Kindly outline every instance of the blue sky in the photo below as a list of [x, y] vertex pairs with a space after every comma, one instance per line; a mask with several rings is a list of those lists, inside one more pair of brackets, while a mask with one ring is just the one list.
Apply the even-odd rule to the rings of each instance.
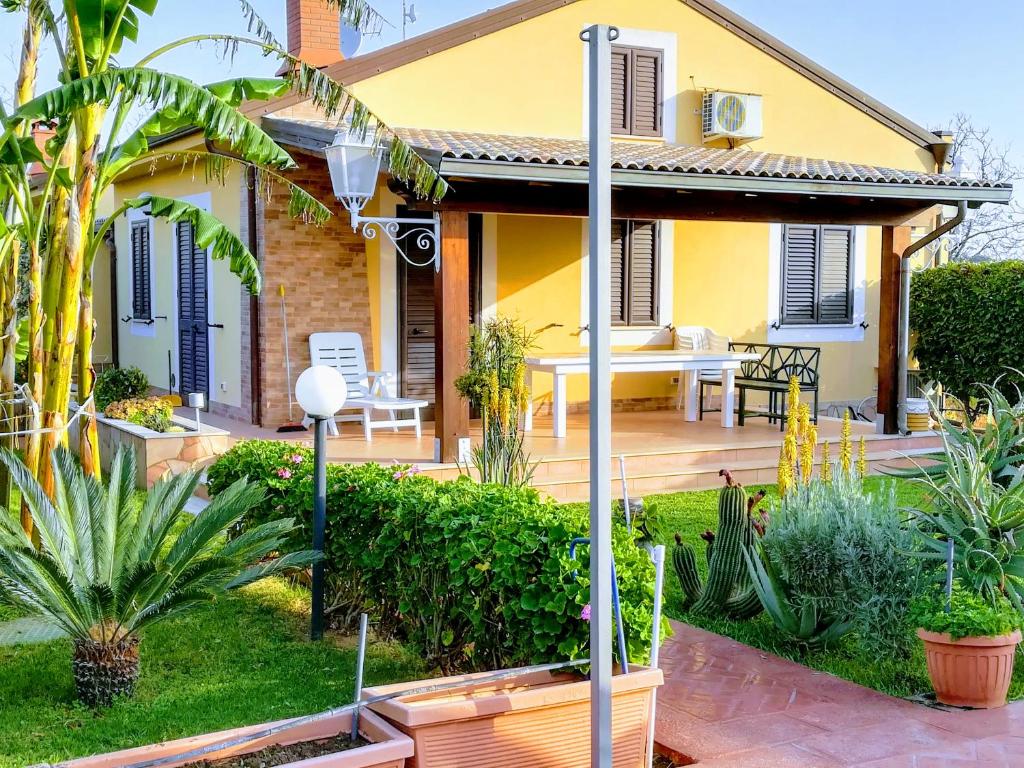
[[[726, 5], [898, 111], [930, 128], [946, 127], [955, 112], [971, 113], [977, 125], [989, 126], [999, 142], [1013, 145], [1013, 154], [1024, 162], [1024, 99], [1019, 77], [1024, 73], [1024, 46], [1020, 37], [1024, 24], [1024, 3], [1014, 0], [821, 0], [723, 0]], [[238, 5], [234, 0], [161, 0], [155, 20], [144, 23], [139, 50], [147, 50], [173, 38], [198, 31], [236, 31], [242, 30]], [[265, 73], [272, 67], [257, 55], [240, 52], [232, 66], [218, 60], [212, 51], [199, 53], [192, 48], [164, 59], [163, 67], [205, 82], [236, 74]], [[415, 4], [419, 19], [409, 34], [421, 33], [500, 4], [494, 0], [418, 0]], [[6, 16], [0, 15], [0, 87], [9, 89], [12, 82], [20, 33]], [[401, 0], [377, 0], [373, 5], [396, 25], [364, 43], [363, 52], [401, 39]], [[283, 40], [285, 0], [250, 0]]]

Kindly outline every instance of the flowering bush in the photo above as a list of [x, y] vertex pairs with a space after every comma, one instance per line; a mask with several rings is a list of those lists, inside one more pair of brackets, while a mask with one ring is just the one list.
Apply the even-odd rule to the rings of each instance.
[[[568, 558], [571, 539], [588, 534], [588, 511], [544, 501], [532, 489], [473, 483], [467, 478], [440, 483], [419, 474], [414, 466], [328, 465], [326, 542], [329, 595], [335, 617], [370, 609], [381, 632], [397, 636], [415, 646], [431, 662], [447, 670], [495, 668], [584, 657], [588, 654], [589, 583], [586, 547], [576, 562]], [[280, 442], [250, 441], [237, 444], [210, 468], [208, 486], [214, 496], [242, 476], [265, 485], [268, 498], [245, 519], [247, 526], [295, 515], [305, 526], [291, 542], [299, 550], [311, 538], [312, 480], [311, 451]], [[640, 549], [622, 524], [614, 525], [613, 544], [630, 659], [639, 662], [648, 657], [652, 621], [654, 568], [647, 553]]]
[[103, 412], [108, 418], [124, 420], [160, 432], [170, 432], [174, 426], [171, 420], [173, 413], [173, 407], [167, 400], [161, 397], [147, 397], [122, 400], [110, 403]]

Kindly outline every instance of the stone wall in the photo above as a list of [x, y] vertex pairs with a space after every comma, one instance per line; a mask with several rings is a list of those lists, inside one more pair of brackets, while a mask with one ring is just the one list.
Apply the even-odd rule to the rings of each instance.
[[[288, 421], [288, 397], [279, 288], [283, 284], [286, 289], [292, 381], [310, 364], [308, 341], [310, 333], [324, 331], [353, 331], [361, 334], [367, 360], [373, 359], [366, 249], [361, 235], [353, 233], [348, 214], [334, 198], [325, 161], [295, 152], [294, 156], [300, 167], [289, 175], [290, 179], [330, 207], [335, 214], [324, 226], [318, 227], [288, 216], [289, 191], [281, 185], [276, 188], [268, 200], [260, 199], [260, 251], [264, 282], [260, 315], [260, 347], [262, 355], [262, 425], [272, 427]], [[296, 407], [294, 417], [299, 420], [303, 413]]]

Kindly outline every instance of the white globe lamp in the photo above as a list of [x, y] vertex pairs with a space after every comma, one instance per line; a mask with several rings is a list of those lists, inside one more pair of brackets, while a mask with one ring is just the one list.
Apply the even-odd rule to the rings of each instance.
[[347, 386], [343, 375], [331, 366], [317, 365], [306, 369], [298, 378], [295, 385], [295, 394], [300, 407], [309, 415], [313, 417], [328, 418], [334, 415], [343, 407], [347, 397]]

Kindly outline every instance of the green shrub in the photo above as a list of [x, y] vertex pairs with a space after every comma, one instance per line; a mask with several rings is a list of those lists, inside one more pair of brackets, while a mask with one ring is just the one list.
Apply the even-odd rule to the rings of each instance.
[[993, 637], [1009, 634], [1022, 627], [1022, 617], [1005, 598], [999, 597], [994, 603], [984, 598], [972, 589], [964, 587], [956, 582], [949, 603], [950, 611], [946, 611], [947, 603], [944, 591], [936, 589], [914, 603], [911, 613], [911, 619], [916, 626], [932, 632], [950, 634], [952, 641], [967, 637]]
[[1024, 326], [1024, 261], [1008, 260], [981, 264], [951, 263], [914, 276], [911, 289], [910, 322], [916, 338], [914, 353], [923, 372], [929, 377], [941, 382], [946, 390], [968, 405], [977, 383], [994, 381], [1000, 377], [999, 388], [1008, 398], [1015, 395], [1015, 388], [1024, 384], [1021, 374], [1007, 368], [1024, 369], [1024, 335], [1011, 330]]
[[877, 495], [863, 492], [861, 480], [839, 471], [829, 484], [817, 480], [794, 488], [773, 511], [760, 547], [767, 567], [785, 587], [789, 602], [798, 615], [813, 608], [813, 615], [850, 622], [850, 628], [859, 633], [862, 643], [877, 653], [907, 652], [914, 642], [907, 619], [908, 606], [921, 589], [921, 560], [913, 556], [913, 532], [903, 524], [892, 486]]
[[[580, 615], [589, 598], [587, 549], [582, 549], [578, 563], [568, 560], [570, 540], [587, 534], [589, 522], [586, 510], [542, 501], [534, 490], [475, 483], [466, 478], [442, 483], [418, 475], [414, 467], [367, 465], [328, 465], [327, 546], [330, 600], [336, 613], [353, 615], [360, 610], [370, 610], [383, 633], [398, 636], [418, 649], [429, 662], [450, 669], [496, 668], [586, 656], [589, 627]], [[299, 549], [308, 538], [312, 504], [311, 451], [285, 443], [252, 441], [238, 444], [209, 469], [209, 489], [214, 496], [242, 476], [266, 486], [267, 498], [245, 519], [250, 525], [294, 514], [306, 527], [290, 545]], [[639, 662], [648, 657], [653, 603], [653, 564], [622, 524], [616, 524], [613, 539], [630, 659]]]
[[95, 403], [97, 410], [103, 411], [112, 403], [117, 401], [144, 397], [148, 393], [149, 383], [145, 374], [136, 366], [126, 368], [108, 368], [98, 375], [95, 386]]

